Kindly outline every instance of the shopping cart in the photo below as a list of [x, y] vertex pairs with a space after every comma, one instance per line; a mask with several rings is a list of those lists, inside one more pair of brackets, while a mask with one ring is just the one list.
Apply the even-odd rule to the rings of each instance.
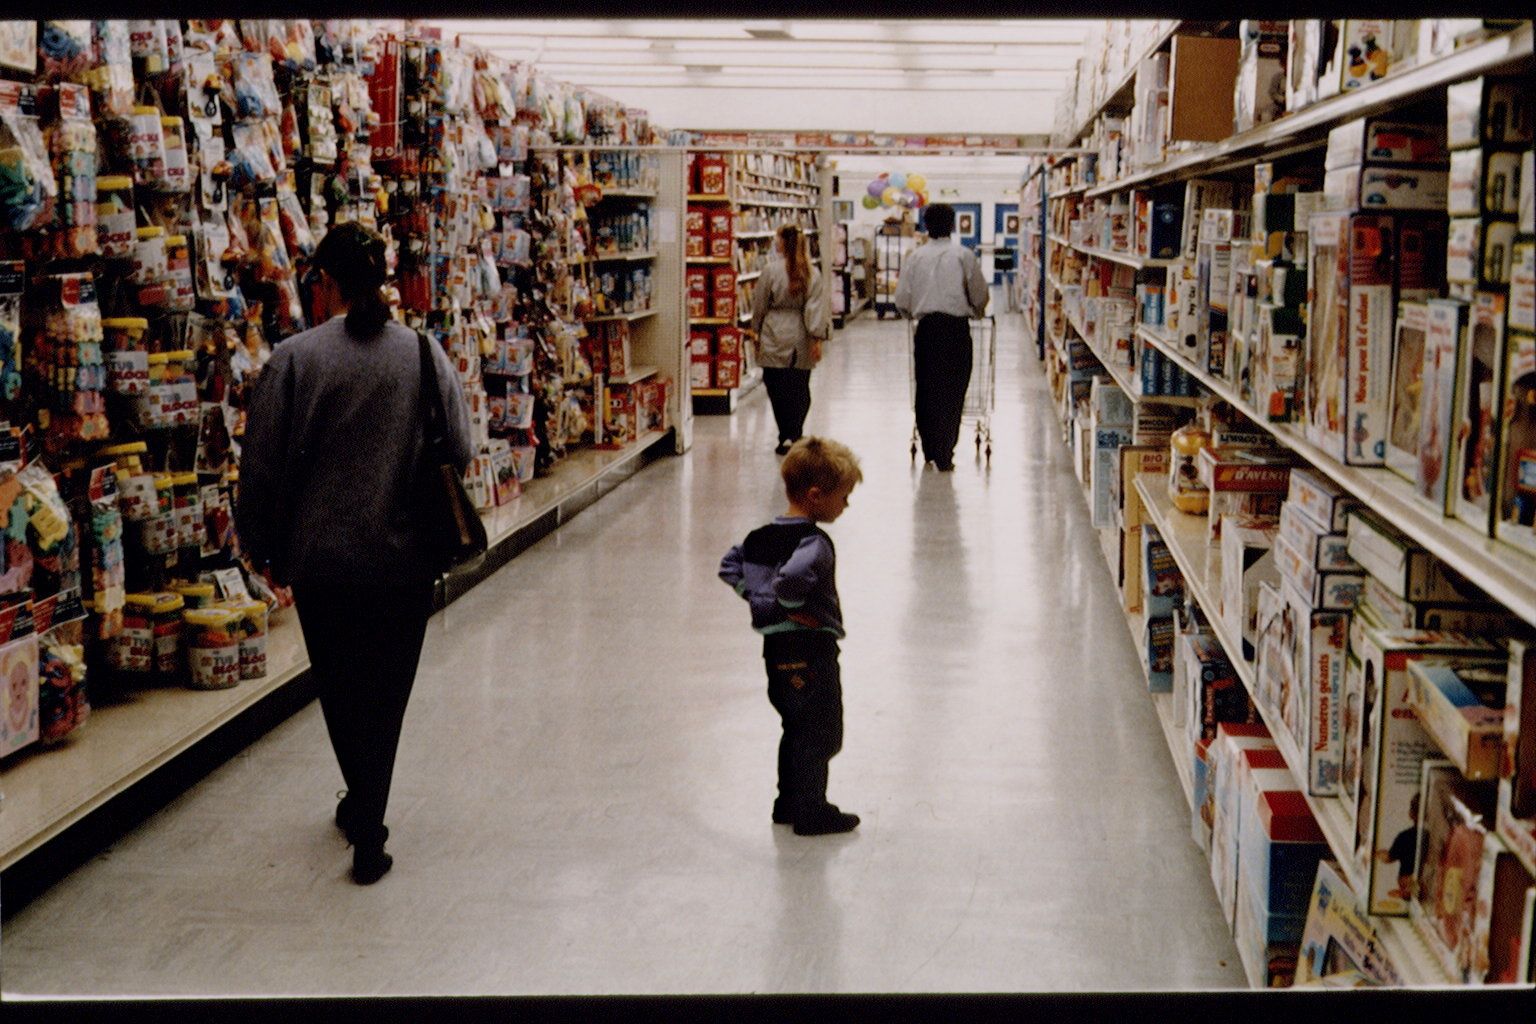
[[[974, 441], [978, 457], [984, 452], [989, 463], [992, 450], [990, 420], [995, 404], [995, 363], [996, 321], [993, 315], [980, 318], [970, 318], [969, 324], [972, 346], [972, 369], [962, 410], [962, 431], [967, 420], [974, 422]], [[920, 446], [920, 436], [915, 419], [915, 321], [907, 317], [909, 384], [909, 403], [914, 409], [914, 421], [911, 435], [910, 454], [914, 462]]]

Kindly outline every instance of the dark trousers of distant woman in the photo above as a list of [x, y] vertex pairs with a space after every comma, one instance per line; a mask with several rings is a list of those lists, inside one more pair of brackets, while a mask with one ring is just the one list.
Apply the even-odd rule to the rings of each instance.
[[811, 405], [810, 381], [812, 370], [808, 368], [788, 367], [766, 367], [762, 368], [764, 382], [777, 426], [780, 443], [793, 442], [801, 438], [804, 423]]
[[347, 789], [347, 833], [354, 847], [381, 846], [389, 834], [383, 824], [401, 730], [432, 608], [432, 583], [373, 587], [301, 583], [294, 586], [295, 602], [329, 736]]
[[917, 322], [914, 336], [915, 417], [925, 459], [943, 467], [952, 465], [954, 450], [959, 437], [960, 423], [972, 368], [972, 351], [969, 324], [967, 318], [941, 313], [930, 313]]

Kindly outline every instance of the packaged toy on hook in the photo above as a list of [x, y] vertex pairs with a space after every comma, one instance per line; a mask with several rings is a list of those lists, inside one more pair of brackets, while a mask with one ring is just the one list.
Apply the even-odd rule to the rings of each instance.
[[60, 191], [56, 217], [57, 230], [48, 239], [48, 254], [54, 258], [80, 258], [100, 253], [100, 245], [97, 233], [97, 137], [90, 115], [88, 91], [81, 85], [61, 84], [48, 95], [55, 115], [46, 132], [48, 148], [52, 157]]
[[19, 395], [22, 383], [19, 342], [22, 323], [22, 299], [26, 283], [25, 262], [0, 262], [0, 396], [6, 401], [13, 401]]
[[240, 122], [281, 115], [281, 100], [274, 81], [270, 59], [265, 53], [242, 52], [234, 54], [230, 104]]
[[109, 19], [92, 21], [92, 66], [81, 75], [79, 79], [91, 89], [99, 113], [104, 116], [125, 117], [130, 114], [134, 105], [134, 81], [132, 73], [132, 54], [126, 21]]
[[134, 69], [139, 77], [156, 76], [170, 69], [170, 61], [165, 22], [158, 20], [129, 20], [128, 25], [129, 39]]
[[53, 20], [42, 22], [38, 39], [39, 69], [44, 79], [52, 81], [72, 79], [88, 70], [91, 60], [92, 24], [89, 20]]
[[24, 231], [41, 222], [57, 192], [57, 186], [48, 157], [46, 144], [35, 119], [23, 115], [16, 106], [4, 105], [0, 110], [0, 220], [13, 230]]

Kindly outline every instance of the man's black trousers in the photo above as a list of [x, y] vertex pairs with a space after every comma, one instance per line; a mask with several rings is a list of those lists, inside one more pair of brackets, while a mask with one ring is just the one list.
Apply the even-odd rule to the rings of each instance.
[[782, 718], [783, 733], [778, 752], [779, 805], [790, 812], [795, 821], [810, 821], [827, 810], [828, 761], [841, 750], [843, 733], [838, 640], [829, 632], [807, 630], [772, 634], [764, 637], [764, 657], [767, 671], [769, 700]]
[[972, 346], [968, 319], [941, 313], [930, 313], [917, 322], [914, 335], [915, 417], [925, 459], [943, 465], [952, 463], [972, 367]]
[[383, 823], [402, 726], [432, 608], [432, 584], [426, 583], [398, 587], [312, 584], [294, 586], [295, 601], [326, 725], [348, 793], [352, 841], [359, 847], [382, 845], [387, 834]]

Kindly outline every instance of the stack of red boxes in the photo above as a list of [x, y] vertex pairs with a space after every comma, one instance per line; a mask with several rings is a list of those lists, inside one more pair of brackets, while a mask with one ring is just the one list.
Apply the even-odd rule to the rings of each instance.
[[686, 291], [687, 313], [690, 320], [698, 320], [710, 317], [710, 287], [711, 275], [709, 266], [689, 266], [686, 272]]
[[691, 204], [687, 207], [685, 219], [685, 258], [696, 259], [709, 256], [707, 236], [708, 215], [706, 207]]
[[733, 252], [732, 211], [726, 206], [719, 206], [709, 209], [707, 224], [708, 256], [717, 259], [731, 259]]
[[691, 328], [689, 345], [690, 355], [690, 388], [695, 389], [707, 389], [713, 387], [713, 334], [708, 328], [695, 326]]
[[717, 329], [716, 338], [716, 350], [714, 364], [714, 376], [715, 386], [721, 388], [732, 388], [739, 387], [741, 383], [742, 347], [742, 336], [740, 330], [733, 326], [722, 326]]
[[734, 324], [737, 318], [736, 297], [736, 272], [732, 269], [723, 267], [714, 269], [711, 275], [711, 290], [710, 315], [716, 318], [726, 320]]

